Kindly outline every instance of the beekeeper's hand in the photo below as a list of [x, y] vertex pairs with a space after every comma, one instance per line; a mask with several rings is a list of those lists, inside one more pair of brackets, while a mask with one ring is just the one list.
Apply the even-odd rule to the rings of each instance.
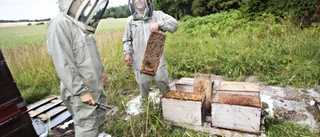
[[95, 101], [90, 92], [88, 92], [80, 96], [81, 101], [84, 103], [86, 103], [90, 105], [94, 105], [95, 103]]
[[160, 24], [159, 23], [155, 23], [151, 25], [150, 30], [152, 32], [158, 32]]
[[125, 56], [125, 62], [128, 67], [132, 67], [132, 59], [131, 55], [127, 53]]
[[103, 71], [102, 74], [102, 76], [104, 84], [106, 84], [109, 80], [108, 76], [107, 76], [106, 72]]

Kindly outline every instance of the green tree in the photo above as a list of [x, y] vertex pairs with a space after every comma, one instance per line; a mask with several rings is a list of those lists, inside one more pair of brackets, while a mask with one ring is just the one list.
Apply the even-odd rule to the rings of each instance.
[[160, 10], [168, 14], [173, 16], [177, 19], [179, 19], [184, 16], [187, 15], [191, 15], [192, 13], [191, 6], [192, 8], [192, 0], [155, 0], [153, 1], [154, 9], [156, 10]]
[[311, 25], [311, 22], [315, 21], [316, 10], [316, 6], [319, 2], [319, 0], [293, 0], [295, 1], [289, 0], [243, 0], [239, 3], [240, 7], [240, 10], [248, 17], [253, 19], [258, 18], [262, 15], [266, 13], [275, 15], [276, 17], [285, 18], [290, 18], [293, 23], [302, 28], [307, 27]]
[[114, 18], [125, 18], [131, 15], [130, 14], [130, 13], [128, 5], [122, 5], [124, 6], [112, 7], [108, 8], [105, 13], [104, 12], [103, 18], [113, 17]]

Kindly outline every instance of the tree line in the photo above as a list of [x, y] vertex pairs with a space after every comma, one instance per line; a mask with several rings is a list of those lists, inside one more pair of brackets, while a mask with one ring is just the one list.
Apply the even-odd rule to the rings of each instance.
[[[278, 17], [283, 18], [288, 18], [298, 25], [302, 27], [308, 27], [313, 22], [320, 22], [320, 0], [195, 0], [153, 0], [154, 10], [161, 10], [179, 20], [192, 17], [199, 17], [221, 12], [233, 10], [240, 10], [248, 18], [253, 20], [260, 17], [264, 14], [272, 14]], [[127, 4], [123, 6], [115, 7], [108, 8], [105, 13], [103, 17], [108, 18], [112, 17], [115, 18], [125, 18], [130, 16], [129, 8]]]
[[[272, 14], [280, 18], [288, 18], [294, 23], [303, 28], [310, 26], [312, 22], [320, 22], [320, 0], [195, 0], [153, 0], [154, 10], [161, 10], [179, 20], [182, 20], [194, 17], [199, 17], [217, 13], [226, 11], [235, 10], [239, 10], [248, 18], [253, 20], [260, 17], [265, 14]], [[130, 16], [129, 5], [122, 5], [124, 6], [112, 7], [108, 8], [104, 13], [103, 18], [126, 18]], [[34, 20], [26, 20], [25, 19], [16, 21], [12, 20], [0, 20], [0, 22], [20, 22], [25, 21], [29, 22], [36, 21], [47, 21], [50, 19]]]

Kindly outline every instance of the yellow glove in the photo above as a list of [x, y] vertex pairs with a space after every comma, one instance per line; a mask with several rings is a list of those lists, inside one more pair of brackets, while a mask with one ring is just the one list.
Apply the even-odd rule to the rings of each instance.
[[94, 105], [95, 103], [95, 101], [90, 92], [88, 92], [80, 96], [81, 101], [90, 105]]

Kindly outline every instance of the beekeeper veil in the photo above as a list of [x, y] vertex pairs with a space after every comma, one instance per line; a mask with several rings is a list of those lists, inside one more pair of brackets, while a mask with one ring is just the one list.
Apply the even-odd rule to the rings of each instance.
[[98, 24], [104, 13], [106, 9], [109, 2], [109, 0], [59, 0], [59, 5], [60, 11], [65, 13], [67, 14], [75, 20], [74, 22], [81, 28], [86, 30], [87, 31], [94, 33], [96, 28], [97, 28]]
[[153, 0], [129, 0], [129, 7], [131, 14], [132, 15], [134, 20], [147, 20], [151, 18], [153, 10], [152, 1]]

